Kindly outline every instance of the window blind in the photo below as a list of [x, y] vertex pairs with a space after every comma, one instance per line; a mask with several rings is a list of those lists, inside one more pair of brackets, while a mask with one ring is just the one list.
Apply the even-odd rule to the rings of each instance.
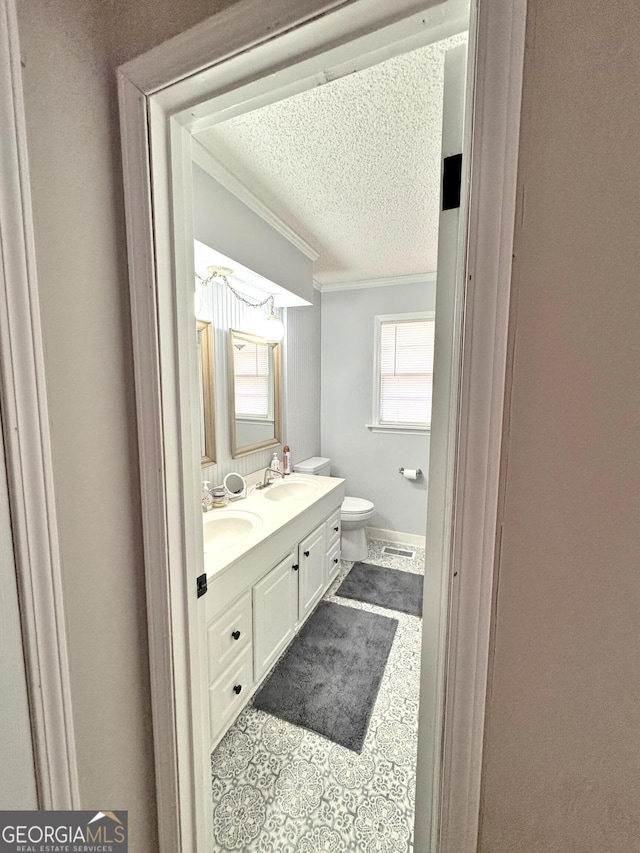
[[235, 389], [235, 412], [238, 417], [269, 418], [269, 348], [263, 344], [246, 343], [240, 350], [236, 351], [234, 359]]
[[380, 328], [380, 350], [379, 354], [380, 378], [379, 420], [381, 424], [408, 424], [429, 426], [431, 421], [434, 338], [435, 321], [431, 319], [383, 321]]

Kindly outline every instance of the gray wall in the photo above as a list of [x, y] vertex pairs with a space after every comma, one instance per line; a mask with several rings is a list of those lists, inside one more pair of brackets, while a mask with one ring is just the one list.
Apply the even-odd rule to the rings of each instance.
[[[223, 482], [225, 475], [232, 471], [245, 475], [268, 466], [274, 450], [280, 453], [280, 447], [276, 446], [232, 460], [229, 403], [230, 386], [229, 367], [228, 328], [253, 332], [258, 319], [268, 315], [268, 308], [252, 309], [241, 302], [221, 283], [215, 281], [208, 285], [197, 284], [196, 291], [200, 299], [199, 319], [212, 322], [214, 347], [216, 434], [216, 465], [202, 468], [202, 479], [217, 485]], [[284, 362], [287, 350], [286, 342], [282, 345]], [[276, 314], [282, 318], [283, 309], [276, 309]]]
[[268, 279], [309, 301], [313, 299], [313, 262], [282, 235], [200, 167], [193, 164], [193, 190], [194, 238], [204, 243]]
[[[375, 505], [377, 511], [369, 526], [424, 536], [426, 527], [427, 473], [429, 457], [429, 436], [371, 432], [364, 425], [371, 423], [373, 412], [374, 322], [375, 315], [435, 310], [435, 283], [426, 282], [391, 286], [324, 292], [322, 300], [322, 430], [321, 435], [322, 455], [332, 458], [332, 475], [347, 478], [347, 495], [370, 499]], [[426, 473], [416, 482], [406, 481], [398, 472], [399, 467], [420, 468]]]
[[[284, 321], [286, 332], [282, 347], [283, 377], [283, 443], [292, 446], [292, 461], [318, 454], [320, 449], [320, 292], [313, 291], [316, 305], [275, 310]], [[281, 457], [281, 446], [269, 448], [234, 460], [231, 456], [229, 402], [229, 360], [227, 332], [229, 328], [251, 332], [258, 317], [268, 315], [268, 308], [253, 309], [238, 301], [222, 283], [213, 282], [206, 286], [198, 284], [196, 290], [200, 298], [199, 318], [213, 323], [216, 415], [216, 465], [202, 469], [202, 479], [210, 481], [214, 485], [222, 482], [226, 474], [232, 471], [245, 475], [268, 466], [275, 449]]]
[[[283, 383], [283, 443], [292, 447], [292, 461], [302, 458], [299, 454], [318, 455], [320, 446], [320, 294], [312, 286], [312, 263], [291, 243], [230, 193], [195, 163], [193, 167], [194, 189], [193, 207], [195, 238], [281, 285], [314, 302], [314, 306], [275, 310], [285, 323], [286, 333], [282, 345]], [[200, 300], [199, 318], [213, 322], [216, 414], [216, 465], [203, 469], [203, 478], [217, 485], [231, 470], [245, 475], [268, 466], [275, 449], [281, 457], [281, 445], [233, 460], [231, 456], [229, 405], [229, 361], [227, 329], [253, 332], [258, 317], [268, 315], [268, 307], [253, 309], [243, 304], [221, 283], [215, 281], [208, 285], [197, 284], [196, 290]]]
[[0, 810], [38, 809], [38, 805], [25, 667], [11, 523], [3, 438], [0, 418], [0, 650], [0, 722]]
[[640, 489], [640, 286], [640, 192], [640, 115], [636, 98], [640, 76], [640, 5], [629, 0], [604, 3], [599, 0], [529, 0], [522, 131], [518, 172], [519, 205], [514, 250], [511, 392], [506, 434], [501, 543], [491, 686], [486, 724], [480, 853], [629, 853], [640, 849], [640, 570], [640, 527], [638, 520]]
[[55, 4], [17, 0], [38, 276], [55, 483], [69, 648], [72, 703], [82, 808], [129, 809], [130, 848], [138, 853], [158, 853], [156, 810], [137, 438], [116, 78], [115, 67], [230, 4], [208, 0], [82, 0], [56, 0]]
[[[632, 103], [640, 70], [640, 7], [632, 0], [604, 4], [599, 0], [529, 0], [519, 191], [527, 199], [518, 216], [512, 328], [512, 410], [505, 447], [510, 467], [503, 473], [503, 543], [486, 736], [480, 845], [481, 853], [629, 853], [637, 844], [640, 658], [638, 640], [640, 528], [636, 509], [640, 490], [638, 412], [640, 344], [638, 197], [632, 177], [640, 172], [640, 124]], [[208, 0], [56, 0], [56, 4], [18, 0], [36, 245], [70, 656], [73, 709], [83, 807], [129, 808], [131, 847], [137, 853], [157, 852], [142, 538], [115, 67], [231, 3]]]
[[291, 447], [291, 464], [320, 454], [321, 360], [321, 293], [315, 290], [313, 307], [286, 308], [286, 341], [287, 345], [286, 374], [286, 394], [284, 443]]

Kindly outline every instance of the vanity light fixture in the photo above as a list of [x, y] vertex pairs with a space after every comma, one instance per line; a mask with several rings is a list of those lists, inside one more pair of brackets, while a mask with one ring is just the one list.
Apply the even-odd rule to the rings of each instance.
[[208, 275], [205, 279], [196, 272], [196, 279], [206, 286], [216, 279], [220, 279], [239, 301], [252, 308], [260, 308], [269, 303], [270, 311], [269, 315], [260, 326], [260, 334], [267, 343], [274, 345], [282, 341], [285, 331], [283, 323], [275, 313], [274, 294], [269, 294], [265, 299], [259, 302], [252, 301], [235, 289], [228, 281], [228, 276], [232, 274], [232, 269], [222, 266], [211, 266], [207, 268]]
[[274, 309], [274, 303], [273, 296], [270, 297], [270, 314], [260, 326], [260, 333], [266, 342], [272, 344], [276, 344], [282, 341], [285, 331], [283, 323], [276, 315]]

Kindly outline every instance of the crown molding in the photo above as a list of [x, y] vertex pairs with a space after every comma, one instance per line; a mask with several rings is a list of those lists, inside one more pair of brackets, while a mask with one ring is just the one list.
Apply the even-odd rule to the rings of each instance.
[[338, 282], [322, 284], [314, 280], [314, 287], [324, 293], [329, 292], [403, 285], [426, 283], [435, 283], [437, 278], [437, 272], [430, 272], [400, 276], [366, 280], [358, 280]]
[[206, 149], [197, 139], [192, 138], [192, 155], [193, 161], [216, 180], [250, 209], [259, 216], [303, 253], [307, 257], [314, 263], [319, 257], [319, 253], [273, 211], [265, 204]]

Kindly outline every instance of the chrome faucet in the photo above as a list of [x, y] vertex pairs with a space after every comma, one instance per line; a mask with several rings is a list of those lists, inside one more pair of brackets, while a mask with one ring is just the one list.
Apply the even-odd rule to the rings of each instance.
[[263, 489], [267, 487], [271, 484], [271, 478], [277, 475], [284, 479], [285, 476], [284, 473], [279, 470], [273, 469], [271, 467], [267, 467], [264, 471], [264, 475], [263, 482], [256, 487], [258, 489]]

